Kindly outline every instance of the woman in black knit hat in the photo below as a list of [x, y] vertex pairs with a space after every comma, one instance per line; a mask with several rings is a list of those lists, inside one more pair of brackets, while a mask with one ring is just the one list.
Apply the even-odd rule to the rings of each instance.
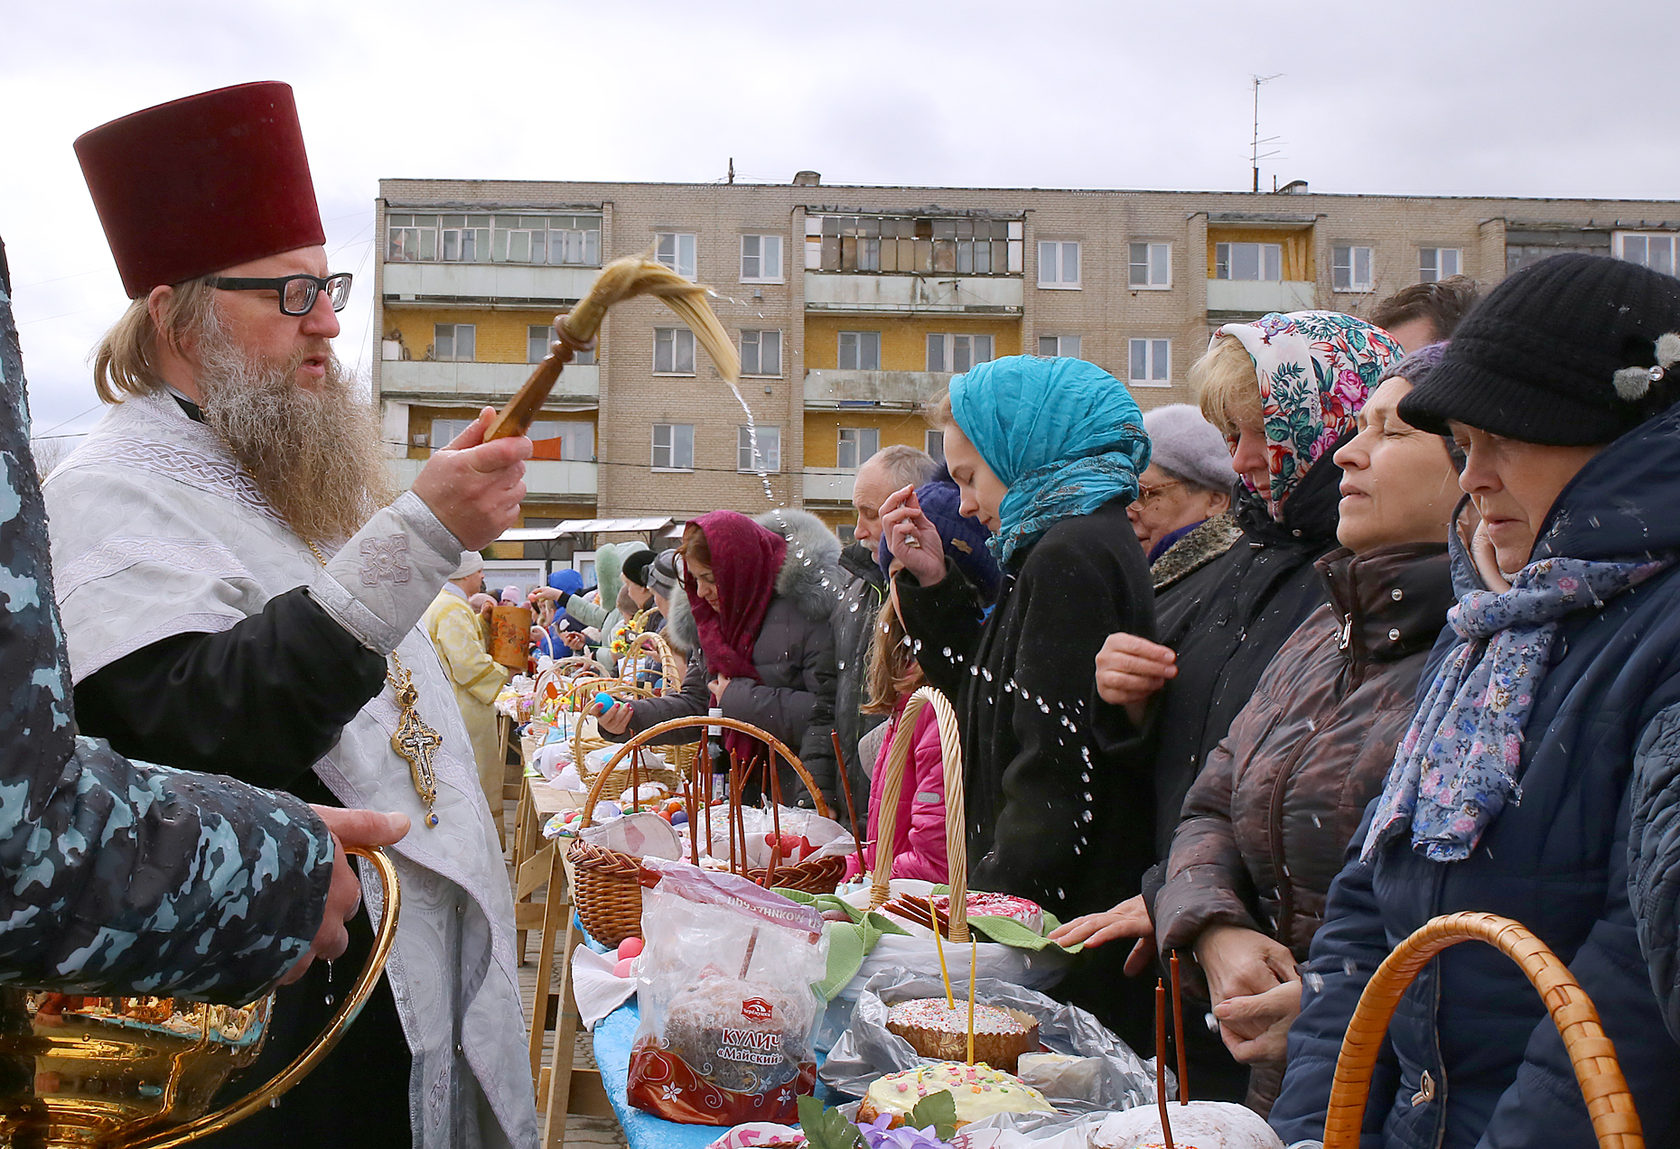
[[[1288, 1037], [1288, 1072], [1270, 1120], [1286, 1141], [1321, 1137], [1333, 1066], [1359, 993], [1390, 948], [1434, 916], [1472, 909], [1522, 921], [1554, 950], [1594, 1001], [1629, 1082], [1648, 1143], [1672, 1145], [1680, 1135], [1680, 1046], [1664, 1023], [1680, 1020], [1675, 964], [1680, 845], [1680, 464], [1680, 280], [1619, 260], [1567, 254], [1514, 273], [1464, 320], [1439, 368], [1398, 405], [1411, 425], [1451, 433], [1468, 457], [1460, 483], [1466, 494], [1449, 541], [1458, 603], [1386, 782], [1355, 835], [1303, 973], [1302, 1013]], [[1430, 963], [1400, 1002], [1378, 1065], [1365, 1129], [1389, 1146], [1591, 1145], [1594, 1133], [1565, 1048], [1540, 998], [1515, 965], [1485, 946], [1457, 946]]]

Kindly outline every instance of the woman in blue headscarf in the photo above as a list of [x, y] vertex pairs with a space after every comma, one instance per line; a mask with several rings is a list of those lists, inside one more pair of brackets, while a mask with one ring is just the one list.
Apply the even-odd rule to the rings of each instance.
[[[1126, 515], [1150, 452], [1140, 410], [1123, 384], [1088, 361], [1009, 356], [957, 376], [930, 421], [943, 429], [946, 461], [962, 495], [961, 513], [987, 526], [1005, 579], [994, 610], [984, 619], [973, 589], [944, 555], [940, 536], [907, 487], [884, 501], [881, 520], [888, 547], [905, 568], [896, 577], [902, 618], [925, 676], [952, 700], [959, 716], [964, 754], [968, 852], [971, 887], [1028, 897], [1063, 918], [1107, 907], [1116, 878], [1140, 879], [1152, 859], [1153, 789], [1125, 711], [1094, 703], [1094, 657], [1111, 630], [1153, 634], [1153, 592], [1148, 567]], [[1103, 975], [1101, 995], [1078, 995], [1131, 1041], [1144, 1039], [1149, 1006], [1138, 981]]]

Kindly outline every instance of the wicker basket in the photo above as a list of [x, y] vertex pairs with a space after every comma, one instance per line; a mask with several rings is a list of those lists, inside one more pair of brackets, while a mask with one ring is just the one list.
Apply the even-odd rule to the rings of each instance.
[[644, 632], [635, 637], [621, 663], [628, 660], [633, 662], [642, 652], [654, 653], [660, 660], [660, 682], [657, 689], [660, 696], [666, 696], [680, 692], [682, 688], [685, 670], [683, 662], [662, 635], [652, 632]]
[[[953, 942], [967, 942], [970, 937], [967, 921], [967, 854], [962, 755], [956, 714], [945, 696], [933, 687], [923, 687], [913, 694], [902, 711], [880, 777], [882, 791], [877, 828], [876, 863], [871, 889], [870, 908], [877, 909], [890, 899], [891, 859], [896, 857], [897, 810], [899, 806], [904, 773], [911, 751], [911, 742], [918, 717], [925, 706], [933, 706], [940, 738], [946, 810], [946, 839], [950, 896], [949, 935]], [[879, 862], [884, 858], [889, 862], [884, 868]]]
[[1512, 920], [1487, 913], [1461, 912], [1432, 919], [1401, 943], [1380, 965], [1362, 994], [1346, 1032], [1334, 1074], [1323, 1141], [1325, 1149], [1355, 1149], [1359, 1143], [1371, 1078], [1389, 1023], [1402, 995], [1420, 970], [1441, 951], [1462, 941], [1481, 939], [1513, 959], [1541, 995], [1569, 1053], [1600, 1146], [1606, 1149], [1642, 1149], [1644, 1144], [1639, 1120], [1613, 1047], [1589, 998], [1561, 960], [1532, 932]]
[[652, 691], [625, 683], [617, 678], [579, 679], [571, 695], [578, 710], [572, 736], [573, 760], [583, 784], [593, 787], [601, 773], [609, 774], [601, 790], [610, 800], [639, 781], [658, 781], [674, 792], [680, 787], [684, 774], [675, 763], [662, 766], [649, 766], [639, 749], [632, 755], [616, 754], [602, 770], [591, 770], [586, 761], [587, 754], [621, 745], [616, 741], [585, 733], [590, 726], [581, 712], [593, 699], [596, 692], [603, 690], [619, 698], [645, 699], [655, 697]]
[[[611, 947], [630, 937], [641, 938], [641, 904], [640, 861], [634, 856], [588, 843], [579, 838], [572, 844], [568, 856], [573, 872], [573, 893], [579, 919], [592, 937]], [[727, 717], [693, 715], [672, 719], [637, 733], [608, 763], [592, 784], [584, 804], [580, 829], [590, 827], [594, 805], [604, 796], [606, 777], [628, 756], [653, 739], [675, 730], [718, 727], [744, 732], [762, 741], [771, 749], [773, 762], [778, 757], [794, 769], [814, 800], [817, 813], [825, 818], [833, 817], [816, 784], [798, 758], [780, 740], [753, 725]], [[845, 873], [845, 857], [826, 857], [767, 869], [746, 870], [744, 875], [761, 886], [781, 886], [813, 893], [832, 893]], [[689, 801], [690, 825], [698, 827], [694, 800]]]

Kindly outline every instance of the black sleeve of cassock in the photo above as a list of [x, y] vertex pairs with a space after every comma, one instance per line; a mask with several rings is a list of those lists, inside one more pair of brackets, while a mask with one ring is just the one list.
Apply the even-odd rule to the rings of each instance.
[[82, 732], [105, 738], [124, 755], [180, 768], [228, 775], [259, 786], [296, 792], [300, 778], [335, 744], [344, 725], [383, 687], [386, 660], [364, 646], [299, 587], [276, 597], [259, 613], [222, 632], [177, 634], [127, 655], [84, 679], [73, 692]]

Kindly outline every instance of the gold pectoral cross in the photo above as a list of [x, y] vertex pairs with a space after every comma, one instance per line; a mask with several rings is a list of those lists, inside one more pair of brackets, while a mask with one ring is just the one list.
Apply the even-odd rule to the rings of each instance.
[[412, 683], [412, 675], [392, 653], [396, 674], [389, 676], [400, 713], [398, 725], [390, 740], [393, 750], [408, 763], [414, 789], [427, 809], [426, 823], [430, 828], [438, 825], [439, 819], [433, 808], [437, 795], [436, 774], [432, 759], [441, 742], [441, 736], [419, 716], [416, 707], [418, 695]]

